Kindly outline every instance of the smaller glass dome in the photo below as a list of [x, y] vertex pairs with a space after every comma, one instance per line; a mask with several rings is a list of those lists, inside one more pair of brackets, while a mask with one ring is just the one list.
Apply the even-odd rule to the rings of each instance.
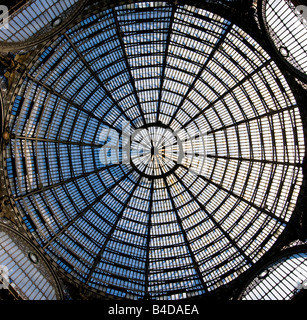
[[0, 6], [0, 13], [3, 12], [0, 17], [5, 22], [1, 30], [0, 34], [1, 52], [12, 52], [22, 50], [26, 51], [37, 46], [38, 43], [42, 42], [51, 37], [56, 33], [70, 21], [74, 19], [79, 12], [83, 10], [86, 0], [68, 0], [64, 1], [60, 0], [52, 0], [48, 1], [40, 0], [29, 0], [25, 1], [17, 1], [16, 5], [12, 7], [12, 2], [9, 7], [7, 6]]
[[264, 1], [259, 1], [260, 21], [269, 39], [275, 50], [284, 63], [294, 71], [295, 71], [299, 78], [305, 81], [307, 80], [307, 10], [306, 1], [296, 0], [262, 0]]
[[305, 246], [297, 253], [289, 252], [280, 257], [262, 269], [254, 279], [248, 283], [248, 284], [240, 295], [239, 300], [291, 300], [302, 290], [307, 288], [307, 247]]
[[61, 300], [61, 293], [57, 281], [54, 276], [48, 268], [42, 257], [36, 251], [28, 242], [25, 238], [14, 229], [6, 224], [4, 219], [0, 219], [0, 288], [6, 290], [10, 290], [15, 297], [15, 298], [25, 300]]

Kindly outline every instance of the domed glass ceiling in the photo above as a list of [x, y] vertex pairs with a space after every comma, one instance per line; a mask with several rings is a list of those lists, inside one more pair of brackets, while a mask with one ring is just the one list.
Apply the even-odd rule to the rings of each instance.
[[231, 281], [252, 266], [271, 248], [290, 220], [302, 182], [301, 164], [305, 151], [302, 125], [295, 99], [283, 75], [267, 52], [250, 36], [230, 21], [207, 10], [185, 5], [174, 5], [164, 2], [145, 2], [86, 12], [84, 18], [48, 44], [33, 60], [28, 73], [22, 80], [11, 105], [10, 128], [15, 135], [7, 149], [7, 167], [11, 190], [24, 224], [46, 253], [72, 277], [94, 289], [125, 298], [178, 299], [207, 293]]

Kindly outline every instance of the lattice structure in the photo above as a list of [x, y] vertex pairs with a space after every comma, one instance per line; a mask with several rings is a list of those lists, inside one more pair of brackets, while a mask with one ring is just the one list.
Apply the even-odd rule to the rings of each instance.
[[[282, 73], [271, 57], [253, 38], [232, 22], [213, 12], [192, 6], [162, 2], [144, 2], [84, 12], [84, 17], [47, 44], [33, 59], [29, 71], [20, 82], [10, 107], [9, 127], [14, 136], [6, 148], [6, 165], [12, 194], [24, 225], [45, 252], [72, 277], [84, 285], [123, 298], [179, 299], [204, 294], [232, 281], [255, 264], [274, 244], [286, 227], [292, 215], [303, 180], [301, 166], [305, 152], [303, 130], [296, 99]], [[124, 138], [135, 133], [134, 139], [124, 161]], [[158, 143], [161, 136], [170, 136], [164, 142]], [[119, 153], [113, 152], [117, 145]]]

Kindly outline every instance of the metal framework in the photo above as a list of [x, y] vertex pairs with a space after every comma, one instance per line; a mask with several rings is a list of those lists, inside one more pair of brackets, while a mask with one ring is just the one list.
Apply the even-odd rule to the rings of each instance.
[[[6, 164], [11, 192], [25, 226], [45, 252], [65, 271], [84, 285], [118, 297], [133, 299], [181, 299], [208, 293], [230, 282], [254, 265], [268, 252], [285, 229], [292, 215], [303, 180], [301, 167], [305, 153], [304, 136], [301, 119], [295, 98], [285, 78], [269, 54], [249, 35], [234, 23], [213, 12], [188, 5], [163, 2], [142, 2], [135, 4], [119, 5], [89, 14], [53, 39], [39, 52], [26, 76], [20, 83], [10, 107], [9, 127], [14, 136], [6, 147]], [[193, 139], [182, 140], [184, 156], [180, 163], [176, 162], [172, 170], [165, 170], [161, 163], [162, 155], [155, 155], [155, 146], [146, 145], [151, 152], [151, 159], [142, 170], [132, 163], [117, 163], [111, 152], [106, 164], [101, 163], [100, 150], [111, 142], [107, 139], [100, 141], [101, 131], [107, 128], [121, 134], [123, 124], [128, 120], [133, 130], [153, 127], [157, 132], [165, 127], [180, 138], [183, 132], [199, 132]], [[158, 175], [145, 173], [149, 165], [157, 165], [163, 173]], [[164, 156], [170, 162], [174, 155], [164, 151]]]

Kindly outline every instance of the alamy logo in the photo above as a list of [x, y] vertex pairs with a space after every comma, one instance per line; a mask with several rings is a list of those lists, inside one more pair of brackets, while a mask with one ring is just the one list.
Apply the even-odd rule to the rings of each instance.
[[297, 285], [296, 288], [300, 290], [303, 289], [307, 289], [307, 279], [305, 279], [302, 283], [298, 282], [297, 281]]
[[7, 267], [8, 266], [0, 265], [0, 266], [0, 289], [8, 289], [9, 285], [9, 271]]
[[9, 29], [9, 11], [8, 7], [4, 5], [0, 5], [0, 31], [3, 27], [5, 29]]
[[106, 127], [100, 131], [99, 140], [102, 144], [99, 155], [100, 162], [105, 165], [124, 164], [130, 164], [138, 171], [143, 173], [148, 176], [159, 176], [171, 171], [178, 166], [183, 165], [188, 168], [189, 172], [198, 175], [202, 173], [204, 169], [206, 161], [206, 148], [207, 134], [201, 132], [195, 128], [186, 130], [184, 129], [174, 131], [161, 123], [156, 123], [148, 124], [144, 127], [134, 129], [129, 122], [123, 121], [121, 130], [117, 130]]
[[296, 11], [299, 13], [300, 19], [306, 28], [307, 26], [307, 6], [301, 5], [297, 6], [296, 7]]
[[10, 286], [14, 288], [17, 286], [12, 282], [12, 281], [9, 276], [10, 272], [13, 273], [13, 269], [9, 270], [7, 266], [3, 265], [0, 265], [0, 290], [2, 289], [6, 290], [9, 289], [9, 285]]

